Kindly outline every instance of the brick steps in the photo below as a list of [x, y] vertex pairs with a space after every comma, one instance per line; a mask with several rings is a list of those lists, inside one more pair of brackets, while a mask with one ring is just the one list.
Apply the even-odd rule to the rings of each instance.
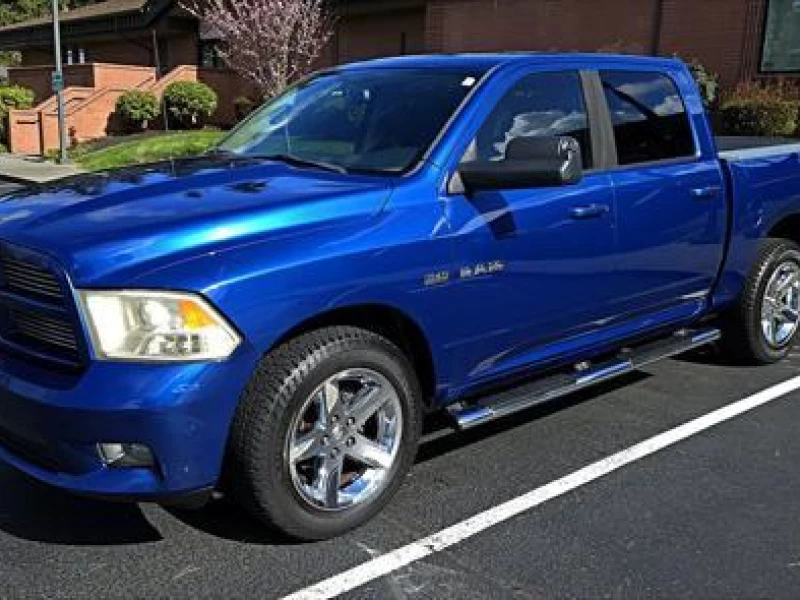
[[[158, 79], [154, 68], [134, 67], [127, 70], [124, 65], [95, 65], [94, 81], [100, 84], [90, 87], [83, 85], [65, 88], [66, 104], [66, 124], [71, 145], [103, 137], [122, 131], [122, 126], [115, 114], [116, 101], [128, 89], [151, 91], [160, 97], [168, 85], [175, 81], [204, 81], [217, 91], [220, 97], [220, 105], [212, 124], [229, 127], [235, 120], [234, 107], [234, 98], [252, 91], [245, 86], [229, 71], [214, 69], [203, 69], [190, 65], [177, 66], [164, 76]], [[20, 154], [36, 155], [57, 149], [58, 143], [57, 100], [54, 94], [32, 109], [9, 111], [9, 131], [10, 151]]]

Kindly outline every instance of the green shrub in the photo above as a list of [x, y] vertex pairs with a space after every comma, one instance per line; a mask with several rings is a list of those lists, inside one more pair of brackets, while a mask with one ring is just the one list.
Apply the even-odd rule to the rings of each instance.
[[160, 111], [159, 99], [151, 92], [136, 90], [128, 90], [117, 99], [116, 106], [116, 112], [128, 128], [139, 130], [146, 129], [149, 123], [156, 119], [159, 115]]
[[23, 109], [32, 108], [34, 101], [34, 95], [33, 91], [18, 85], [6, 85], [0, 87], [0, 142], [7, 143], [7, 120], [9, 111], [13, 109]]
[[217, 108], [218, 100], [216, 92], [206, 84], [199, 82], [175, 82], [168, 85], [164, 92], [164, 99], [169, 113], [177, 124], [185, 128], [196, 128], [202, 126], [205, 120], [213, 114]]
[[728, 101], [723, 104], [721, 111], [721, 120], [724, 133], [731, 135], [779, 136], [786, 136], [794, 134], [797, 129], [800, 105], [796, 102], [779, 99], [738, 99]]
[[719, 75], [709, 69], [697, 60], [695, 59], [688, 63], [689, 68], [697, 85], [705, 107], [709, 109], [713, 108], [717, 103], [720, 85], [719, 82]]
[[772, 82], [744, 82], [737, 85], [733, 92], [726, 97], [721, 106], [720, 119], [724, 133], [734, 135], [785, 136], [794, 134], [798, 126], [800, 114], [800, 94], [794, 85], [782, 80]]

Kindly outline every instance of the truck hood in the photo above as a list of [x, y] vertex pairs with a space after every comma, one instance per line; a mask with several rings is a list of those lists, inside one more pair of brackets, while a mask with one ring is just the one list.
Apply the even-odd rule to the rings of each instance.
[[73, 177], [35, 188], [27, 188], [0, 198], [0, 240], [24, 246], [49, 254], [63, 264], [77, 285], [122, 284], [150, 270], [271, 235], [287, 235], [298, 228], [331, 226], [343, 221], [367, 218], [381, 208], [392, 188], [388, 178], [337, 174], [311, 168], [299, 168], [267, 160], [214, 156], [161, 163]]

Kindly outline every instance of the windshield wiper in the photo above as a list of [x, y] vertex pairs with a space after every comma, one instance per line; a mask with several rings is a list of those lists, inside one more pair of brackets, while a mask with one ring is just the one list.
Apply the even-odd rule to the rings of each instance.
[[274, 161], [283, 162], [296, 166], [305, 167], [310, 167], [343, 174], [348, 174], [348, 169], [340, 165], [335, 164], [322, 161], [317, 161], [303, 158], [288, 154], [266, 154], [262, 155], [244, 155], [253, 158], [257, 158]]

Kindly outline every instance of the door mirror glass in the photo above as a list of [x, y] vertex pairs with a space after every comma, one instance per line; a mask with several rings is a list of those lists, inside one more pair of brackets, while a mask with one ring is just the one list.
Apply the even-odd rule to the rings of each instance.
[[462, 163], [458, 171], [463, 185], [467, 192], [486, 190], [514, 189], [575, 184], [581, 181], [583, 170], [580, 145], [576, 139], [569, 136], [554, 136], [550, 137], [518, 137], [509, 141], [503, 159], [496, 161], [475, 161]]

